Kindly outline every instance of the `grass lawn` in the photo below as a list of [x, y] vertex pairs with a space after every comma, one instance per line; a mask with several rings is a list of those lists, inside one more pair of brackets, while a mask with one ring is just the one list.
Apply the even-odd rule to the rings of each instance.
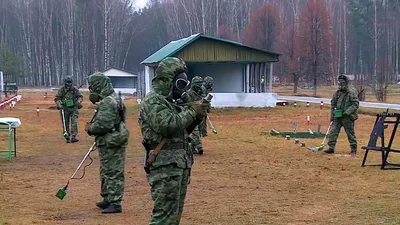
[[[210, 117], [218, 132], [215, 136], [209, 129], [209, 136], [203, 139], [204, 155], [196, 156], [181, 223], [187, 225], [224, 224], [228, 225], [291, 224], [295, 225], [310, 224], [353, 224], [400, 224], [399, 208], [400, 196], [400, 171], [392, 170], [383, 171], [376, 167], [360, 167], [364, 153], [360, 147], [367, 144], [375, 118], [371, 115], [361, 114], [356, 124], [356, 133], [359, 143], [359, 149], [356, 157], [348, 157], [349, 145], [343, 129], [339, 137], [336, 152], [333, 156], [307, 150], [308, 147], [320, 146], [322, 139], [304, 139], [306, 147], [301, 147], [281, 137], [259, 135], [264, 131], [269, 131], [273, 128], [282, 131], [291, 131], [293, 122], [298, 122], [297, 131], [306, 131], [306, 117], [311, 116], [310, 128], [315, 131], [318, 123], [325, 133], [329, 123], [329, 107], [320, 110], [317, 103], [308, 108], [281, 107], [258, 109], [213, 109]], [[127, 100], [127, 122], [130, 132], [125, 174], [125, 197], [123, 203], [123, 213], [115, 215], [102, 215], [95, 205], [100, 198], [99, 162], [97, 151], [92, 153], [93, 164], [87, 168], [85, 177], [81, 180], [71, 180], [67, 196], [62, 201], [55, 197], [55, 192], [64, 185], [95, 139], [84, 132], [84, 125], [93, 116], [93, 109], [85, 93], [84, 106], [80, 111], [78, 143], [68, 144], [64, 141], [59, 113], [52, 109], [54, 93], [48, 93], [49, 98], [43, 101], [43, 93], [22, 93], [22, 100], [12, 112], [8, 109], [0, 111], [1, 117], [19, 117], [23, 125], [17, 129], [18, 156], [10, 162], [5, 158], [0, 158], [0, 224], [38, 224], [42, 225], [51, 224], [128, 224], [143, 225], [148, 223], [151, 216], [152, 202], [142, 163], [144, 153], [141, 144], [141, 135], [137, 121], [138, 105], [134, 99]], [[371, 152], [367, 164], [379, 164], [380, 156], [379, 152]], [[400, 155], [392, 153], [389, 158], [389, 162], [400, 163]], [[1, 147], [6, 146], [7, 135], [3, 131], [0, 135]], [[327, 90], [320, 90], [321, 97], [331, 97]], [[40, 117], [36, 117], [36, 106], [40, 106]], [[398, 135], [393, 146], [400, 146]]]

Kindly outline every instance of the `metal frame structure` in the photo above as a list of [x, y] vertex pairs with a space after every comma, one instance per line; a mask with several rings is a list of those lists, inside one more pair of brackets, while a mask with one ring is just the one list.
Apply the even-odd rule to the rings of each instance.
[[[400, 149], [393, 149], [392, 146], [396, 133], [400, 120], [400, 113], [388, 113], [388, 109], [387, 111], [381, 114], [377, 114], [374, 126], [370, 136], [369, 142], [367, 146], [363, 146], [362, 149], [366, 150], [364, 156], [361, 166], [365, 168], [368, 154], [370, 150], [377, 151], [381, 152], [381, 164], [375, 165], [368, 165], [371, 166], [380, 166], [381, 170], [388, 169], [400, 169], [400, 164], [389, 163], [387, 160], [390, 152], [400, 153]], [[385, 130], [390, 126], [388, 125], [393, 125], [393, 129], [391, 131], [390, 138], [386, 146], [385, 137]], [[378, 147], [377, 144], [379, 137], [381, 142]], [[384, 168], [387, 166], [392, 166], [389, 168]]]
[[12, 161], [13, 153], [15, 158], [17, 156], [16, 143], [16, 128], [11, 125], [12, 124], [0, 122], [0, 132], [8, 132], [9, 139], [8, 142], [8, 149], [4, 150], [0, 150], [0, 157], [8, 157], [8, 161]]

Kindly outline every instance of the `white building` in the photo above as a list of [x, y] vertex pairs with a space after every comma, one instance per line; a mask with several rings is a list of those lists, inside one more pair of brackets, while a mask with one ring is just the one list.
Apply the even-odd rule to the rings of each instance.
[[179, 57], [186, 62], [188, 69], [188, 77], [201, 76], [201, 77], [212, 76], [214, 80], [214, 86], [213, 91], [214, 97], [211, 103], [213, 107], [275, 107], [277, 100], [277, 94], [272, 93], [273, 69], [272, 63], [279, 61], [280, 54], [251, 47], [238, 42], [216, 37], [200, 34], [196, 34], [185, 38], [171, 42], [141, 62], [145, 67], [145, 71], [143, 75], [144, 84], [143, 93], [148, 93], [151, 87], [151, 83], [156, 68], [159, 62], [165, 58], [171, 56]]
[[114, 68], [110, 68], [103, 72], [103, 74], [109, 77], [113, 86], [114, 90], [118, 93], [120, 91], [123, 93], [133, 94], [136, 93], [137, 89], [137, 74], [134, 74], [130, 72]]

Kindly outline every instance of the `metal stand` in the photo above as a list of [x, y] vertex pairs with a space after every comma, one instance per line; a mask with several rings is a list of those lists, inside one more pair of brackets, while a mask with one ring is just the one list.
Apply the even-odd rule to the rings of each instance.
[[18, 156], [17, 155], [16, 148], [16, 128], [11, 126], [11, 124], [5, 123], [0, 122], [0, 132], [8, 132], [9, 139], [8, 142], [8, 149], [6, 150], [0, 150], [0, 157], [8, 157], [8, 160], [11, 161], [14, 152], [14, 157]]
[[[366, 150], [364, 156], [361, 166], [364, 167], [366, 162], [367, 157], [370, 150], [377, 151], [381, 152], [381, 164], [375, 165], [368, 165], [371, 166], [380, 166], [382, 170], [387, 169], [400, 169], [400, 164], [396, 164], [390, 163], [387, 160], [390, 152], [400, 153], [400, 150], [392, 148], [393, 141], [399, 124], [400, 118], [400, 113], [388, 113], [388, 109], [387, 111], [381, 114], [377, 114], [377, 117], [375, 121], [374, 127], [371, 133], [369, 142], [367, 146], [363, 146], [362, 149]], [[390, 126], [388, 125], [393, 125], [393, 128], [391, 132], [389, 141], [387, 145], [385, 145], [385, 130]], [[380, 146], [377, 146], [378, 137], [381, 141]], [[387, 166], [391, 166], [391, 168], [384, 168]]]

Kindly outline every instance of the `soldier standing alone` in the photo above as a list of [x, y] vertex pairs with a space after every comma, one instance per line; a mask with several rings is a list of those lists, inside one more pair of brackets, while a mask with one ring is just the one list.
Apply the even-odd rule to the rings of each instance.
[[331, 154], [335, 152], [335, 147], [337, 140], [341, 127], [344, 127], [348, 140], [350, 144], [350, 155], [355, 155], [357, 151], [357, 141], [354, 129], [355, 120], [358, 120], [358, 115], [359, 101], [357, 96], [353, 90], [350, 90], [348, 77], [344, 75], [340, 75], [338, 78], [339, 89], [333, 94], [331, 101], [331, 115], [332, 127], [330, 132], [329, 139], [328, 143], [329, 149], [325, 150], [325, 153]]
[[206, 108], [209, 107], [209, 103], [199, 102], [191, 103], [189, 107], [182, 107], [177, 104], [186, 90], [189, 84], [186, 73], [187, 69], [185, 62], [179, 58], [171, 57], [167, 57], [160, 62], [155, 72], [155, 76], [152, 81], [152, 90], [148, 93], [140, 104], [139, 121], [143, 138], [143, 144], [146, 150], [146, 164], [145, 168], [147, 175], [148, 181], [151, 187], [151, 194], [154, 204], [150, 225], [179, 225], [182, 214], [193, 161], [193, 156], [188, 141], [188, 136], [204, 117]]
[[85, 131], [91, 136], [95, 136], [96, 146], [99, 150], [100, 166], [101, 194], [103, 200], [96, 203], [97, 207], [103, 209], [102, 213], [118, 213], [122, 212], [121, 202], [124, 195], [124, 172], [126, 152], [126, 148], [128, 143], [129, 133], [125, 125], [126, 108], [121, 98], [115, 92], [110, 82], [109, 78], [101, 73], [97, 72], [89, 76], [88, 80], [90, 93], [89, 97], [90, 101], [94, 104], [98, 103], [97, 111], [91, 123], [86, 124]]
[[[80, 141], [76, 138], [78, 131], [78, 125], [79, 111], [82, 107], [83, 98], [81, 94], [77, 88], [73, 86], [73, 81], [71, 77], [66, 77], [64, 80], [64, 86], [60, 88], [56, 95], [54, 100], [56, 104], [58, 110], [60, 110], [61, 118], [64, 113], [64, 117], [61, 121], [65, 123], [65, 131], [69, 134], [65, 138], [67, 143], [76, 142]], [[71, 132], [70, 129], [70, 122], [71, 124]], [[63, 112], [62, 114], [61, 109]]]

